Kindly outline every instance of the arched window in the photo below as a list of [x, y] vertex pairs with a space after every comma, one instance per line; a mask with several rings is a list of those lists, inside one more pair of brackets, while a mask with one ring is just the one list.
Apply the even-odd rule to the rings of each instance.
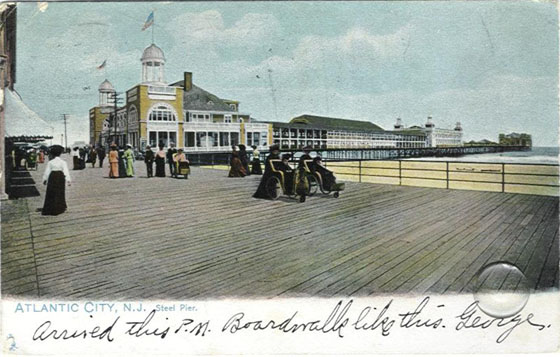
[[131, 106], [129, 109], [128, 114], [128, 119], [130, 124], [133, 124], [137, 122], [138, 120], [138, 115], [137, 110], [135, 106]]
[[177, 120], [176, 115], [174, 111], [170, 106], [166, 105], [159, 104], [152, 107], [148, 115], [148, 120], [151, 121], [164, 121], [168, 122], [171, 121], [175, 121]]

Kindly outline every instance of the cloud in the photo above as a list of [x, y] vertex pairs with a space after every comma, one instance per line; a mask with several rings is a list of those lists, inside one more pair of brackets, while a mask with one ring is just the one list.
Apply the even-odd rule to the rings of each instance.
[[199, 46], [242, 47], [258, 45], [260, 41], [266, 41], [267, 38], [279, 33], [279, 22], [274, 16], [269, 14], [249, 13], [246, 14], [230, 26], [225, 24], [222, 14], [216, 10], [209, 10], [198, 13], [185, 13], [177, 17], [165, 26], [167, 30], [175, 39], [178, 43], [186, 43], [195, 47]]

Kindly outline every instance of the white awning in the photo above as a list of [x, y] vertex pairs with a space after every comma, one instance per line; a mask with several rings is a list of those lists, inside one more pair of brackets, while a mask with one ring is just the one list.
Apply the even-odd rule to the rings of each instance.
[[23, 102], [17, 94], [10, 90], [6, 89], [4, 92], [5, 96], [5, 100], [4, 104], [5, 108], [5, 128], [7, 137], [28, 136], [53, 136], [53, 127], [44, 120], [36, 113], [28, 107]]

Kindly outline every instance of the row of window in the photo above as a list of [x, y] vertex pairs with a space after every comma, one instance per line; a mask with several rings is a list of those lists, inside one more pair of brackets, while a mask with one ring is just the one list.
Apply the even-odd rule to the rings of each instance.
[[[184, 132], [184, 147], [198, 147], [202, 148], [207, 147], [230, 147], [233, 145], [238, 145], [240, 136], [239, 132], [208, 132]], [[161, 144], [167, 147], [171, 143], [177, 144], [177, 135], [175, 131], [150, 131], [148, 135], [149, 139], [148, 142], [150, 146], [157, 147]], [[267, 136], [266, 132], [247, 132], [247, 146], [250, 147], [253, 145], [260, 146], [267, 146]]]

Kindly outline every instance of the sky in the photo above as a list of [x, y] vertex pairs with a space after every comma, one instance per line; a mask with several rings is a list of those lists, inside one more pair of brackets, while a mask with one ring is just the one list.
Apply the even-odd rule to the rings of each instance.
[[[499, 133], [524, 132], [532, 134], [534, 146], [558, 146], [558, 14], [552, 2], [389, 2], [234, 2], [50, 3], [40, 10], [35, 2], [18, 4], [17, 63], [17, 80], [15, 88], [27, 105], [55, 127], [55, 142], [60, 143], [63, 113], [69, 114], [68, 143], [89, 138], [88, 109], [98, 104], [98, 86], [106, 78], [121, 93], [141, 82], [141, 57], [143, 49], [153, 41], [165, 52], [165, 78], [171, 83], [182, 79], [185, 71], [193, 72], [193, 83], [223, 98], [240, 100], [240, 110], [259, 120], [286, 122], [303, 113], [370, 121], [390, 130], [398, 116], [406, 126], [423, 124], [430, 114], [437, 127], [453, 128], [456, 122], [462, 122], [465, 140], [497, 139]], [[155, 25], [146, 31], [140, 30], [151, 11], [155, 13]], [[96, 69], [105, 59], [107, 64], [104, 70]]]

